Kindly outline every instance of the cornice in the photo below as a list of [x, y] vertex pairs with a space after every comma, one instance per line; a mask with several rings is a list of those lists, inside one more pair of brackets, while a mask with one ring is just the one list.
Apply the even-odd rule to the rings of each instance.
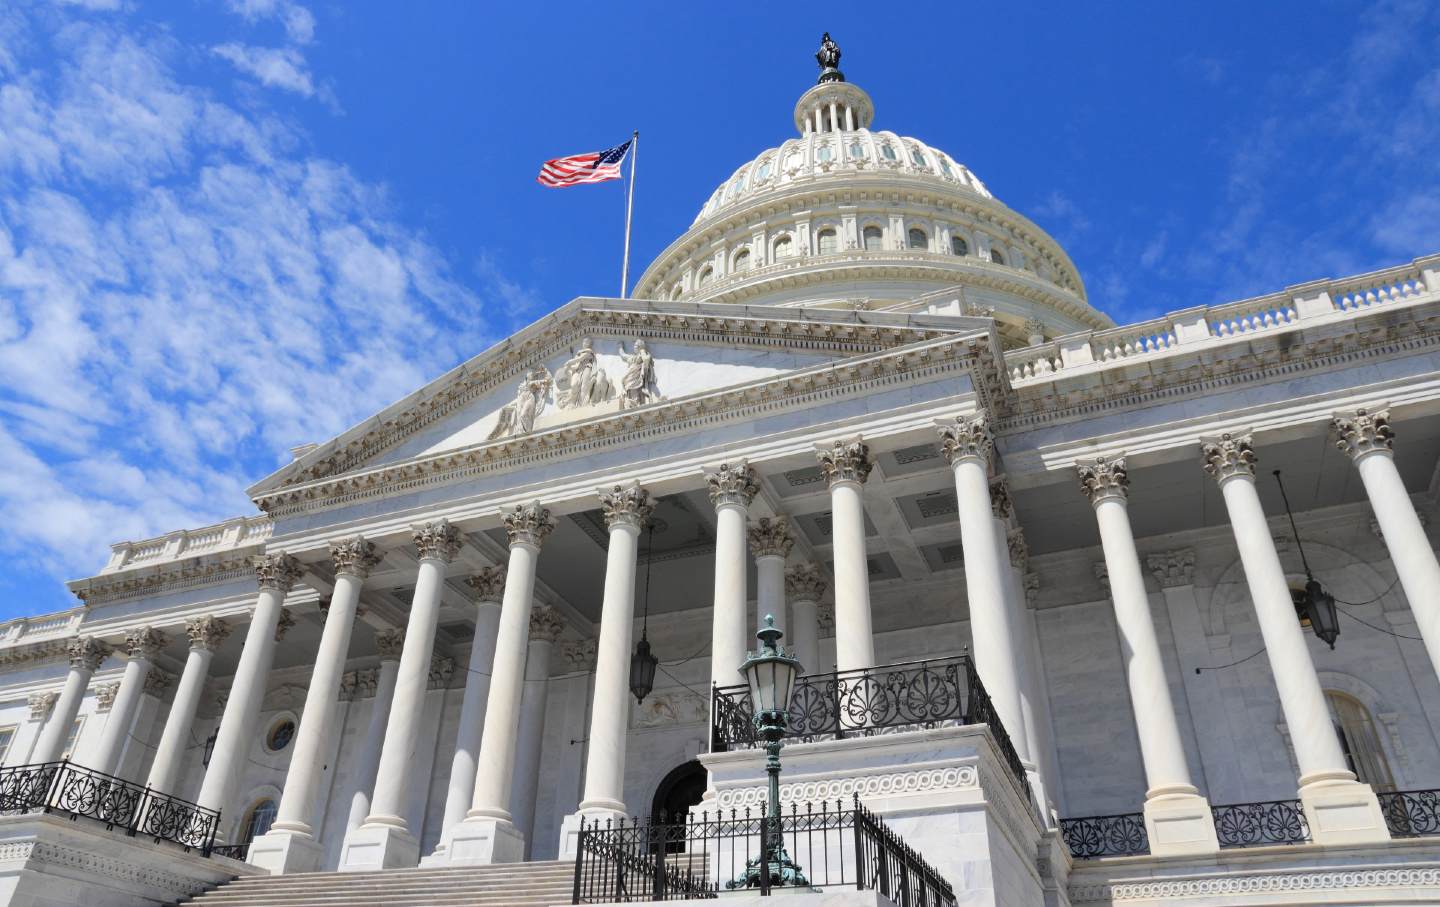
[[191, 560], [175, 561], [162, 565], [100, 575], [67, 583], [67, 588], [88, 606], [92, 606], [237, 580], [253, 580], [256, 572], [249, 558], [264, 551], [263, 542], [254, 546], [230, 551], [221, 557], [202, 556]]
[[0, 648], [0, 669], [8, 669], [24, 665], [68, 659], [69, 636], [37, 642]]

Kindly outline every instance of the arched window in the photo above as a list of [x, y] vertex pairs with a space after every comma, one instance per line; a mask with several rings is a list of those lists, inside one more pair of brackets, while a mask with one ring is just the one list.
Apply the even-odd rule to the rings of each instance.
[[837, 233], [834, 229], [826, 228], [820, 231], [817, 235], [817, 243], [818, 253], [822, 255], [831, 254], [838, 252], [838, 238]]
[[894, 148], [890, 143], [886, 142], [881, 145], [880, 148], [881, 155], [886, 159], [890, 161], [895, 161], [899, 159]]
[[772, 166], [771, 161], [767, 159], [760, 164], [756, 171], [756, 182], [762, 182], [768, 179], [770, 175]]
[[868, 251], [877, 251], [883, 249], [883, 231], [880, 227], [874, 226], [868, 226], [864, 228], [862, 235], [864, 248]]
[[240, 839], [234, 843], [242, 845], [248, 845], [256, 838], [268, 832], [275, 818], [277, 810], [277, 804], [275, 800], [265, 797], [253, 805], [247, 812], [241, 827]]
[[793, 254], [793, 249], [792, 240], [788, 234], [781, 236], [775, 240], [773, 248], [775, 258], [778, 259], [788, 257]]
[[1006, 263], [1002, 252], [996, 247], [992, 246], [990, 255], [992, 262], [1002, 265]]
[[912, 250], [927, 250], [929, 246], [928, 237], [925, 231], [919, 228], [910, 228], [907, 233], [908, 247]]
[[928, 162], [924, 154], [917, 147], [912, 147], [910, 151], [912, 163], [918, 167], [928, 169]]
[[732, 261], [732, 271], [739, 272], [748, 270], [750, 266], [750, 254], [748, 249], [741, 249], [734, 257]]
[[952, 235], [951, 240], [951, 248], [952, 254], [959, 256], [964, 256], [968, 255], [968, 245], [965, 239], [958, 235]]
[[828, 142], [817, 146], [815, 152], [816, 160], [820, 162], [828, 162], [832, 160], [833, 154], [832, 146]]
[[1348, 765], [1360, 782], [1369, 784], [1377, 791], [1395, 791], [1395, 782], [1384, 753], [1380, 739], [1369, 711], [1359, 700], [1345, 693], [1326, 689], [1325, 696]]
[[713, 269], [707, 265], [699, 274], [696, 284], [697, 288], [703, 287], [709, 283], [713, 276]]
[[860, 141], [854, 141], [848, 147], [848, 151], [849, 157], [853, 160], [859, 160], [865, 158], [865, 147]]

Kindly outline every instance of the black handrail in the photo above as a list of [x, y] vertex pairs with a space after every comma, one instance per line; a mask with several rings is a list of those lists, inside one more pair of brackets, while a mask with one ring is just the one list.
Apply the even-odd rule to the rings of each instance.
[[1079, 859], [1147, 854], [1150, 850], [1143, 813], [1120, 814], [1060, 819], [1061, 835], [1072, 857]]
[[1211, 806], [1220, 848], [1238, 848], [1267, 845], [1307, 843], [1310, 839], [1310, 831], [1300, 801], [1296, 799]]
[[1440, 835], [1440, 789], [1379, 792], [1377, 796], [1388, 827], [1393, 837], [1415, 837]]

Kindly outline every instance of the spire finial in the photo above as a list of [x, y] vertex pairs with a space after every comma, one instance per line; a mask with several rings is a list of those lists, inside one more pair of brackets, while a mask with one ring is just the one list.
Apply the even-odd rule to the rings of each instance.
[[816, 60], [821, 69], [821, 73], [816, 84], [822, 84], [828, 82], [844, 82], [845, 78], [842, 72], [838, 69], [841, 56], [841, 51], [828, 32], [823, 33], [820, 49], [816, 52]]

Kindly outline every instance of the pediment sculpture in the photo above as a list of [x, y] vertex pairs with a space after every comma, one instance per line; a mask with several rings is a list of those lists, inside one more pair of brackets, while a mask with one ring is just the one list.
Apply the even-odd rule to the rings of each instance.
[[[489, 441], [533, 432], [541, 422], [568, 421], [564, 416], [578, 418], [588, 415], [587, 411], [601, 412], [619, 399], [617, 409], [630, 409], [663, 400], [656, 378], [654, 357], [644, 339], [636, 339], [630, 351], [621, 341], [617, 354], [625, 368], [618, 381], [607, 373], [594, 347], [593, 339], [586, 337], [570, 356], [553, 374], [542, 364], [529, 368], [517, 388], [515, 399], [501, 408], [495, 426], [488, 436]], [[552, 402], [554, 415], [547, 419], [542, 419]]]

